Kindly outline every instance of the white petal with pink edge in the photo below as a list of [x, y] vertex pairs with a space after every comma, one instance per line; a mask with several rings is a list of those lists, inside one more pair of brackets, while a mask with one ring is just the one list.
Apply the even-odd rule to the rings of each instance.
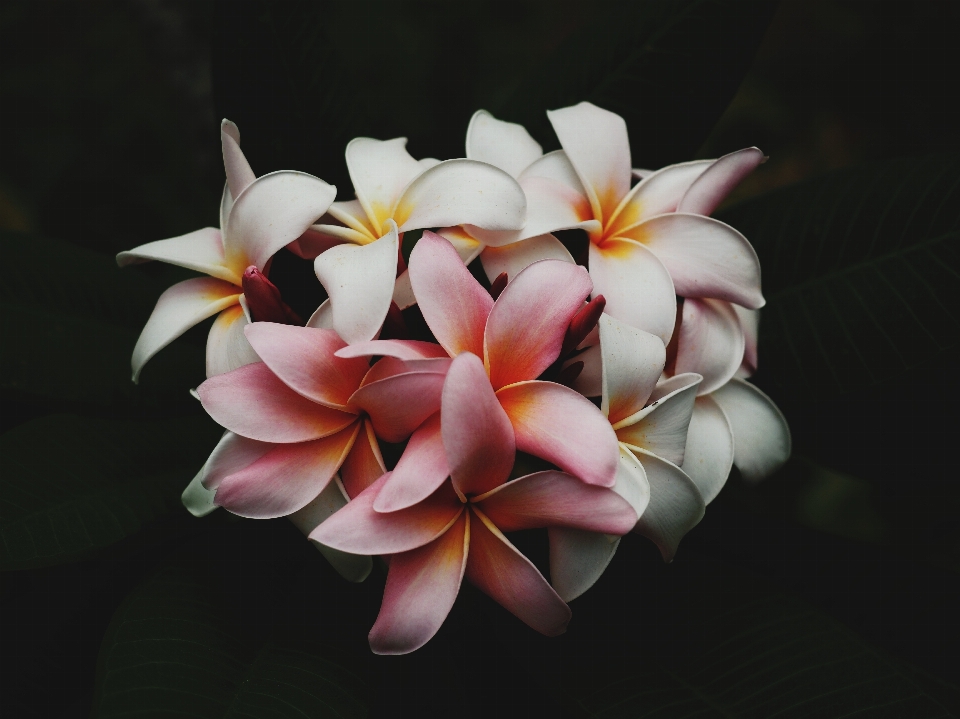
[[782, 413], [769, 397], [753, 385], [742, 380], [734, 379], [710, 395], [724, 411], [730, 422], [734, 440], [734, 462], [747, 482], [757, 482], [770, 475], [786, 462], [792, 452], [792, 440], [788, 424]]
[[653, 541], [659, 548], [665, 562], [672, 561], [682, 537], [702, 519], [706, 507], [696, 485], [679, 467], [643, 450], [635, 450], [635, 455], [643, 466], [650, 485], [650, 502], [640, 519], [635, 531]]
[[201, 471], [202, 479], [202, 484], [207, 490], [214, 491], [218, 488], [223, 479], [228, 476], [244, 469], [270, 451], [275, 445], [245, 438], [227, 430], [222, 437], [205, 463]]
[[764, 161], [763, 153], [757, 147], [750, 147], [728, 154], [716, 160], [687, 190], [678, 206], [677, 211], [705, 215], [709, 215], [745, 177]]
[[604, 313], [599, 320], [600, 350], [602, 362], [602, 398], [601, 410], [613, 425], [640, 410], [645, 405], [663, 370], [666, 356], [665, 346], [659, 337], [630, 326]]
[[634, 187], [624, 199], [611, 225], [617, 228], [622, 228], [660, 214], [675, 211], [688, 187], [714, 162], [711, 160], [700, 160], [668, 166], [650, 174]]
[[118, 265], [122, 267], [149, 261], [159, 261], [191, 269], [223, 280], [239, 286], [241, 275], [225, 266], [223, 245], [220, 231], [214, 228], [208, 227], [178, 237], [151, 242], [128, 251], [119, 253], [116, 258]]
[[478, 110], [472, 117], [468, 127], [466, 139], [466, 157], [496, 166], [516, 178], [525, 169], [543, 155], [541, 146], [533, 139], [522, 125], [499, 120], [485, 110]]
[[744, 355], [745, 340], [739, 320], [730, 303], [718, 300], [686, 298], [683, 303], [682, 318], [678, 332], [675, 368], [675, 374], [691, 372], [701, 374], [703, 379], [698, 391], [700, 395], [707, 394], [724, 385], [737, 371]]
[[695, 482], [706, 504], [712, 502], [726, 483], [734, 462], [734, 439], [730, 423], [726, 414], [714, 400], [712, 395], [698, 397], [694, 405], [688, 429], [682, 469]]

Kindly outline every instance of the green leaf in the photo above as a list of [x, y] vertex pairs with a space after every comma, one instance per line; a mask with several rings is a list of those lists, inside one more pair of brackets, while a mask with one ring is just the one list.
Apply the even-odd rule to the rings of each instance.
[[[166, 566], [135, 589], [115, 614], [101, 647], [97, 693], [92, 716], [98, 719], [125, 716], [218, 718], [249, 717], [268, 719], [276, 717], [349, 718], [366, 716], [368, 696], [363, 683], [338, 647], [330, 643], [329, 633], [316, 632], [305, 626], [274, 629], [264, 636], [262, 625], [239, 619], [233, 610], [237, 599], [225, 590], [226, 581], [204, 562], [178, 561]], [[328, 615], [327, 623], [337, 623], [338, 617]], [[362, 636], [366, 629], [356, 626]]]
[[0, 436], [4, 480], [0, 487], [0, 569], [7, 570], [54, 565], [76, 559], [128, 537], [162, 515], [180, 509], [180, 494], [214, 447], [222, 430], [206, 417], [176, 418], [160, 420], [121, 420], [86, 418], [68, 415], [52, 415], [26, 422]]
[[835, 173], [743, 203], [722, 214], [721, 218], [743, 232], [756, 248], [761, 262], [767, 307], [761, 312], [760, 363], [763, 378], [775, 397], [823, 397], [863, 388], [878, 388], [893, 380], [900, 382], [911, 373], [932, 365], [960, 343], [960, 315], [950, 301], [960, 277], [960, 183], [955, 175], [959, 159], [956, 155], [902, 159]]

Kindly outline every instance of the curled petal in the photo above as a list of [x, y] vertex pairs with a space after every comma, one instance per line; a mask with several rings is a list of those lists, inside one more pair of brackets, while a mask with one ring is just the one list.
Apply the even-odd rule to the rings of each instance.
[[491, 297], [472, 276], [448, 241], [427, 230], [412, 250], [409, 266], [410, 278], [423, 317], [440, 344], [452, 358], [464, 351], [483, 357], [483, 340], [486, 321], [494, 303]]
[[569, 602], [578, 597], [594, 585], [610, 563], [620, 542], [620, 536], [551, 526], [548, 530], [549, 548], [549, 562], [551, 582], [554, 589], [565, 602]]
[[369, 368], [365, 358], [344, 359], [334, 354], [346, 344], [334, 331], [256, 321], [247, 328], [245, 336], [271, 371], [289, 387], [299, 394], [319, 404], [337, 409], [345, 409], [351, 395], [358, 388]]
[[209, 377], [231, 371], [245, 365], [260, 361], [259, 357], [244, 335], [245, 328], [249, 324], [242, 307], [238, 304], [222, 311], [211, 326], [206, 345], [206, 376]]
[[440, 413], [436, 413], [419, 427], [412, 435], [389, 480], [384, 484], [373, 505], [375, 510], [381, 512], [391, 512], [411, 506], [421, 501], [433, 493], [450, 474], [448, 462], [441, 435]]
[[201, 472], [202, 485], [209, 491], [215, 491], [225, 477], [240, 471], [257, 461], [275, 446], [271, 443], [252, 440], [228, 431], [226, 431], [206, 462]]
[[792, 443], [789, 427], [783, 414], [770, 398], [753, 385], [742, 380], [734, 379], [710, 395], [723, 410], [730, 422], [735, 446], [734, 461], [746, 481], [756, 482], [770, 475], [786, 462], [791, 453]]
[[444, 383], [442, 399], [442, 438], [453, 484], [462, 495], [481, 494], [505, 482], [513, 466], [516, 447], [511, 423], [494, 393], [480, 359], [471, 353], [462, 353], [453, 360]]
[[406, 654], [420, 648], [436, 634], [451, 609], [458, 594], [466, 566], [470, 541], [470, 516], [464, 511], [454, 525], [438, 538], [424, 546], [391, 556], [382, 605], [375, 624], [369, 634], [370, 647], [375, 654], [388, 655]]
[[717, 300], [686, 298], [683, 303], [682, 318], [678, 331], [677, 354], [675, 368], [677, 374], [690, 372], [702, 375], [703, 380], [698, 390], [700, 394], [707, 394], [724, 385], [737, 371], [744, 355], [745, 339], [738, 317], [729, 303]]
[[624, 239], [613, 239], [605, 242], [602, 248], [591, 242], [589, 249], [590, 274], [594, 285], [594, 295], [603, 295], [606, 300], [605, 313], [629, 325], [658, 336], [665, 343], [670, 340], [676, 319], [676, 295], [670, 274], [657, 257], [648, 249], [638, 242]]
[[215, 492], [207, 489], [202, 484], [203, 470], [201, 470], [186, 487], [181, 496], [181, 501], [184, 507], [194, 516], [199, 518], [207, 515], [218, 508], [214, 501]]
[[499, 247], [485, 247], [480, 255], [481, 263], [488, 278], [492, 283], [502, 272], [507, 275], [508, 281], [513, 279], [524, 269], [533, 263], [545, 259], [559, 260], [573, 264], [574, 260], [564, 245], [553, 235], [546, 234]]
[[466, 141], [466, 157], [496, 166], [516, 178], [525, 169], [543, 154], [541, 146], [533, 139], [522, 125], [498, 120], [485, 110], [479, 110], [473, 116], [468, 127]]
[[363, 421], [363, 428], [353, 446], [347, 455], [341, 467], [342, 482], [347, 496], [352, 498], [358, 495], [386, 473], [386, 468], [372, 424], [368, 418]]
[[686, 439], [682, 469], [696, 484], [706, 504], [712, 502], [726, 483], [734, 461], [734, 436], [728, 417], [711, 394], [697, 398], [693, 408]]
[[641, 221], [660, 214], [676, 211], [684, 194], [691, 185], [715, 161], [709, 160], [699, 160], [665, 167], [644, 177], [642, 181], [636, 185], [624, 199], [615, 216], [608, 226], [608, 232], [612, 234]]
[[517, 449], [545, 459], [587, 483], [607, 487], [614, 486], [618, 459], [617, 439], [609, 423], [591, 402], [570, 388], [549, 382], [529, 381], [507, 386], [497, 391], [497, 396], [514, 429]]
[[314, 403], [291, 390], [262, 363], [255, 363], [207, 380], [197, 389], [205, 410], [222, 426], [247, 438], [269, 442], [288, 443], [301, 442], [331, 435], [343, 429], [356, 420], [356, 415]]
[[653, 541], [659, 548], [664, 561], [671, 562], [679, 544], [684, 535], [698, 523], [704, 514], [705, 504], [694, 482], [677, 466], [643, 450], [637, 450], [635, 454], [644, 468], [650, 487], [650, 501], [639, 521], [635, 531]]
[[240, 137], [239, 130], [235, 123], [225, 119], [221, 123], [221, 137], [222, 151], [228, 187], [233, 198], [237, 198], [249, 185], [253, 183], [256, 177], [240, 148]]
[[350, 405], [363, 410], [369, 415], [377, 435], [388, 442], [400, 442], [406, 440], [418, 426], [440, 408], [445, 372], [417, 371], [395, 375], [366, 384], [356, 391], [350, 399]]
[[505, 288], [489, 313], [484, 336], [484, 363], [488, 369], [491, 383], [495, 389], [520, 381], [535, 379], [557, 359], [570, 321], [582, 306], [593, 287], [587, 271], [579, 266], [556, 260], [544, 260], [528, 266]]
[[688, 374], [682, 376], [688, 379], [683, 385], [631, 416], [614, 425], [619, 441], [635, 448], [642, 448], [678, 465], [684, 461], [684, 449], [687, 439], [687, 433], [700, 379], [699, 375]]
[[357, 198], [377, 236], [384, 234], [387, 230], [386, 221], [405, 187], [425, 169], [406, 150], [407, 138], [396, 138], [384, 141], [361, 137], [349, 141], [346, 150], [346, 162]]
[[602, 360], [602, 399], [601, 409], [612, 425], [643, 409], [663, 370], [666, 356], [665, 346], [660, 338], [625, 324], [606, 314], [601, 316], [599, 323], [600, 349]]
[[475, 503], [500, 530], [507, 532], [533, 528], [554, 527], [565, 527], [619, 535], [625, 534], [632, 530], [637, 520], [637, 514], [628, 502], [612, 490], [587, 484], [569, 474], [550, 470], [524, 476], [502, 485], [475, 499]]
[[240, 274], [225, 266], [223, 245], [220, 231], [211, 227], [207, 227], [178, 237], [151, 242], [128, 251], [119, 253], [116, 258], [120, 267], [151, 261], [159, 261], [197, 271], [239, 286], [241, 278]]
[[534, 162], [523, 171], [518, 179], [522, 182], [530, 178], [544, 178], [558, 182], [581, 195], [589, 207], [589, 202], [584, 188], [567, 154], [562, 150], [558, 150], [546, 154]]
[[235, 514], [251, 518], [264, 519], [286, 516], [302, 508], [314, 499], [327, 487], [353, 445], [361, 426], [358, 421], [352, 426], [326, 438], [301, 443], [273, 445], [269, 451], [246, 468], [224, 478], [217, 489], [216, 503]]
[[452, 360], [446, 357], [422, 359], [401, 360], [388, 356], [380, 358], [370, 369], [365, 376], [361, 385], [362, 387], [377, 381], [412, 372], [431, 372], [445, 374], [448, 370]]
[[329, 298], [323, 302], [311, 316], [306, 323], [306, 327], [317, 329], [328, 329], [333, 330], [333, 309]]
[[338, 334], [349, 344], [368, 341], [375, 338], [381, 329], [391, 303], [395, 284], [399, 241], [395, 225], [390, 220], [388, 233], [374, 242], [363, 246], [347, 244], [334, 247], [316, 258], [314, 266], [316, 275], [328, 293], [332, 307], [333, 325]]
[[140, 335], [133, 352], [131, 364], [133, 381], [137, 382], [142, 368], [154, 355], [187, 330], [208, 317], [237, 304], [239, 296], [239, 288], [225, 281], [206, 277], [186, 280], [170, 287], [159, 298], [157, 304]]
[[535, 630], [548, 636], [557, 636], [565, 632], [571, 616], [570, 609], [550, 586], [533, 564], [514, 547], [482, 512], [475, 509], [471, 524], [470, 549], [466, 571], [467, 579]]
[[738, 184], [764, 160], [763, 154], [757, 147], [751, 147], [728, 154], [714, 161], [706, 171], [689, 187], [678, 206], [677, 211], [705, 215], [709, 215]]
[[445, 350], [437, 344], [428, 342], [411, 340], [374, 340], [346, 346], [336, 352], [336, 356], [346, 358], [377, 356], [392, 357], [403, 361], [436, 358], [447, 358], [448, 356]]

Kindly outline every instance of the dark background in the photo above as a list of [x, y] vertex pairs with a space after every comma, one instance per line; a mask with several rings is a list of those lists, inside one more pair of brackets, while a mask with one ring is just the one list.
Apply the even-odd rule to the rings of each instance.
[[[74, 563], [2, 574], [0, 709], [8, 717], [87, 717], [94, 701], [100, 646], [114, 613], [135, 586], [180, 557], [220, 579], [224, 615], [250, 630], [277, 622], [356, 640], [357, 661], [372, 673], [374, 709], [422, 706], [428, 687], [435, 702], [491, 702], [503, 686], [544, 710], [560, 709], [559, 662], [590, 656], [644, 655], [643, 671], [658, 671], [660, 661], [701, 651], [694, 616], [709, 613], [710, 593], [726, 586], [748, 606], [754, 584], [797, 598], [897, 666], [949, 716], [960, 714], [956, 667], [960, 527], [956, 518], [956, 349], [914, 365], [905, 377], [841, 399], [858, 411], [836, 413], [829, 398], [779, 399], [796, 435], [797, 459], [759, 488], [747, 488], [734, 477], [668, 567], [641, 538], [628, 537], [599, 586], [573, 604], [575, 618], [562, 647], [526, 633], [483, 598], [466, 590], [440, 635], [403, 665], [363, 655], [365, 635], [378, 606], [376, 581], [328, 597], [333, 574], [286, 522], [237, 521], [219, 514], [202, 521], [174, 512], [96, 556]], [[529, 2], [457, 4], [438, 2], [282, 3], [139, 0], [127, 2], [4, 2], [0, 13], [0, 229], [63, 240], [105, 255], [216, 223], [223, 175], [217, 129], [221, 116], [239, 123], [245, 151], [257, 175], [285, 167], [309, 171], [338, 186], [341, 199], [351, 195], [342, 149], [351, 136], [407, 136], [413, 156], [459, 157], [468, 119], [481, 103], [500, 117], [524, 122], [547, 151], [558, 146], [544, 119], [558, 76], [576, 85], [576, 52], [601, 53], [605, 39], [631, 33], [632, 3]], [[664, 88], [625, 88], [621, 113], [629, 117], [635, 166], [652, 167], [756, 145], [771, 157], [730, 198], [728, 206], [834, 171], [915, 154], [956, 152], [960, 143], [955, 39], [960, 31], [960, 6], [952, 2], [897, 3], [788, 0], [778, 5], [757, 3], [732, 21], [753, 27], [754, 43], [730, 48], [718, 66], [691, 68], [685, 82], [704, 82], [696, 113]], [[4, 430], [67, 404], [36, 405], [8, 392], [2, 396]], [[514, 97], [518, 67], [543, 78], [540, 97], [524, 98], [539, 117]], [[292, 286], [307, 270], [286, 258], [292, 301], [309, 305], [313, 296]], [[186, 274], [148, 266], [142, 276], [165, 284]], [[615, 626], [621, 611], [651, 617], [629, 631]], [[205, 327], [180, 341], [203, 347]], [[712, 27], [702, 41], [720, 41], [725, 27]], [[850, 435], [849, 449], [828, 442], [844, 432]], [[333, 628], [324, 610], [333, 608], [344, 616]], [[537, 64], [559, 50], [566, 63]], [[8, 262], [3, 272], [14, 277], [22, 268]], [[597, 666], [582, 666], [582, 676], [596, 676]]]

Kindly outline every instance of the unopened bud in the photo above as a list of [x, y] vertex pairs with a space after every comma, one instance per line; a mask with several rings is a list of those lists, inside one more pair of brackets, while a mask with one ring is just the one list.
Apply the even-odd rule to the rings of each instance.
[[246, 303], [253, 321], [271, 322], [283, 324], [302, 325], [302, 320], [282, 299], [278, 289], [256, 266], [251, 265], [245, 271], [242, 277], [242, 286]]
[[561, 350], [560, 357], [565, 356], [576, 348], [596, 326], [605, 307], [605, 299], [602, 295], [598, 295], [580, 309], [571, 320], [564, 338]]

